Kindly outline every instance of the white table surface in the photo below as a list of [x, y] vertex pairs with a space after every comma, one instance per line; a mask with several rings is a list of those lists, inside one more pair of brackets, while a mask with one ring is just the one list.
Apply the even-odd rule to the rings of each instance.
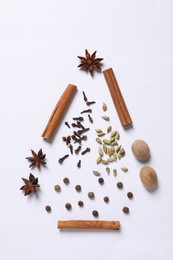
[[[1, 131], [0, 147], [1, 151], [0, 226], [0, 260], [70, 259], [145, 260], [173, 260], [173, 212], [172, 208], [173, 188], [172, 144], [173, 130], [173, 85], [173, 14], [173, 1], [165, 0], [109, 0], [105, 1], [97, 0], [88, 1], [72, 0], [55, 1], [35, 0], [26, 1], [20, 0], [0, 0], [0, 109]], [[63, 166], [58, 164], [57, 159], [67, 151], [61, 139], [62, 135], [67, 134], [68, 130], [64, 125], [64, 121], [72, 118], [85, 108], [82, 98], [83, 89], [91, 100], [96, 100], [96, 104], [93, 108], [94, 125], [88, 136], [87, 145], [93, 150], [82, 159], [82, 169], [76, 169], [76, 157], [70, 157]], [[95, 136], [94, 128], [106, 128], [109, 124], [101, 119], [102, 113], [101, 106], [103, 101], [108, 104], [108, 113], [111, 118], [110, 124], [121, 133], [121, 144], [125, 147], [126, 157], [114, 167], [128, 166], [129, 173], [122, 173], [119, 169], [117, 177], [106, 175], [104, 167], [96, 166], [95, 160], [98, 147], [94, 140]], [[133, 128], [125, 131], [121, 126], [106, 84], [103, 75], [96, 73], [94, 78], [78, 69], [78, 55], [84, 56], [85, 47], [91, 52], [97, 50], [98, 56], [104, 58], [103, 69], [113, 67], [122, 92], [133, 121]], [[45, 142], [41, 136], [50, 114], [62, 92], [69, 83], [77, 85], [78, 91], [52, 143]], [[91, 213], [92, 209], [98, 209], [101, 220], [119, 219], [121, 223], [121, 232], [97, 231], [60, 231], [56, 228], [58, 219], [93, 219]], [[136, 139], [144, 139], [151, 147], [151, 158], [148, 164], [158, 172], [159, 188], [153, 193], [149, 193], [143, 186], [139, 177], [139, 172], [143, 164], [137, 162], [131, 152], [131, 144]], [[38, 196], [24, 197], [19, 188], [23, 185], [21, 177], [27, 178], [30, 172], [38, 177], [41, 187]], [[42, 147], [47, 156], [47, 167], [40, 171], [36, 169], [30, 170], [25, 157], [30, 155], [30, 149], [37, 151]], [[95, 168], [100, 170], [105, 180], [105, 185], [101, 188], [92, 172]], [[117, 191], [116, 186], [117, 180], [122, 180], [125, 186], [124, 191]], [[91, 190], [95, 192], [96, 198], [93, 202], [89, 201], [86, 194]], [[63, 206], [68, 200], [73, 204], [73, 210], [69, 213]], [[58, 195], [53, 188], [57, 182], [62, 186], [62, 192]], [[120, 209], [125, 205], [129, 206], [131, 215], [127, 216]], [[75, 184], [81, 184], [83, 190], [81, 195], [74, 191]], [[125, 193], [130, 190], [134, 193], [134, 199], [129, 202]], [[69, 177], [71, 182], [69, 187], [64, 186], [62, 181], [63, 177]], [[76, 204], [80, 197], [86, 204], [82, 210]], [[102, 202], [102, 198], [104, 194], [110, 197], [109, 206]], [[48, 215], [44, 209], [47, 204], [52, 206], [52, 212]]]

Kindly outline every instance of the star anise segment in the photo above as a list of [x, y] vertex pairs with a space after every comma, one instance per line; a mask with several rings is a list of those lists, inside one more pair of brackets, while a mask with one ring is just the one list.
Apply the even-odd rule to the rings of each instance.
[[96, 52], [98, 51], [95, 51], [91, 56], [89, 53], [87, 49], [85, 51], [85, 56], [87, 57], [78, 56], [78, 58], [79, 58], [81, 62], [78, 66], [79, 67], [82, 69], [86, 71], [89, 71], [91, 76], [93, 76], [94, 70], [99, 71], [101, 71], [101, 67], [99, 66], [101, 66], [100, 62], [104, 59], [102, 58], [96, 58]]
[[38, 154], [36, 154], [31, 148], [31, 152], [33, 156], [31, 157], [26, 157], [26, 159], [27, 159], [32, 163], [28, 166], [31, 167], [41, 168], [40, 167], [41, 164], [44, 165], [46, 164], [45, 160], [46, 154], [43, 154], [42, 149], [39, 150]]
[[41, 186], [38, 183], [38, 178], [35, 178], [34, 175], [33, 176], [30, 172], [29, 179], [23, 178], [21, 179], [24, 181], [25, 185], [24, 185], [19, 189], [24, 191], [24, 196], [28, 195], [32, 193], [36, 193], [37, 192], [37, 188]]

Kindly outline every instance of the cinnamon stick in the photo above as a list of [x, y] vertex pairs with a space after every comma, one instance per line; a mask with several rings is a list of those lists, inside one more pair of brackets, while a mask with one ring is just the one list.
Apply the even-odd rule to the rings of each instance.
[[59, 220], [58, 223], [57, 228], [60, 229], [90, 229], [95, 230], [93, 229], [102, 230], [119, 230], [120, 228], [120, 222], [118, 221], [108, 221], [90, 220]]
[[132, 121], [129, 113], [124, 100], [121, 92], [117, 81], [112, 68], [111, 68], [104, 70], [103, 73], [108, 86], [114, 103], [116, 109], [120, 120], [123, 127], [126, 127], [132, 125]]
[[77, 88], [75, 85], [69, 84], [63, 93], [56, 105], [52, 113], [45, 129], [42, 134], [42, 136], [44, 139], [51, 140], [53, 137], [59, 124], [65, 113], [77, 89]]

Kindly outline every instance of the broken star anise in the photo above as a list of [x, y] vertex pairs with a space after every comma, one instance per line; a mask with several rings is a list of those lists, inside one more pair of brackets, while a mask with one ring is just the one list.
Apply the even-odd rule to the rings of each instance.
[[22, 190], [25, 192], [24, 195], [24, 196], [28, 195], [32, 193], [36, 193], [37, 192], [37, 188], [41, 186], [38, 183], [38, 178], [35, 178], [30, 172], [29, 179], [22, 178], [23, 182], [24, 180], [25, 185], [24, 185], [19, 189]]
[[42, 149], [39, 150], [38, 154], [36, 154], [31, 148], [31, 152], [33, 156], [31, 157], [26, 157], [26, 159], [27, 159], [32, 163], [28, 166], [31, 167], [35, 167], [40, 168], [41, 163], [43, 165], [47, 164], [46, 163], [45, 160], [46, 154], [43, 154]]
[[86, 48], [85, 53], [86, 57], [83, 57], [79, 56], [77, 57], [81, 60], [81, 64], [80, 64], [77, 66], [86, 71], [89, 71], [91, 76], [93, 76], [93, 74], [94, 70], [99, 71], [101, 71], [100, 62], [104, 59], [102, 58], [96, 58], [96, 52], [98, 51], [95, 51], [91, 56], [89, 53], [87, 49]]

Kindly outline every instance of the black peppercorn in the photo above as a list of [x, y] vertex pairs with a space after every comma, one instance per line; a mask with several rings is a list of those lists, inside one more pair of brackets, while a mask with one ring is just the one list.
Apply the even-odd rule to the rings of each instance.
[[67, 210], [70, 210], [72, 206], [71, 205], [70, 203], [66, 203], [65, 206]]
[[60, 192], [61, 190], [61, 189], [60, 185], [55, 185], [54, 187], [55, 191]]
[[98, 215], [99, 215], [97, 210], [93, 210], [92, 213], [94, 217], [98, 217]]
[[63, 181], [65, 184], [69, 184], [69, 179], [68, 178], [64, 178]]
[[128, 192], [127, 195], [129, 199], [132, 199], [133, 197], [133, 193], [132, 192]]
[[93, 192], [89, 192], [88, 195], [88, 196], [90, 199], [94, 199], [95, 196]]
[[78, 201], [78, 205], [81, 207], [83, 207], [84, 204], [83, 201]]
[[107, 204], [109, 202], [109, 198], [110, 197], [106, 196], [105, 195], [104, 200]]
[[121, 189], [122, 187], [123, 189], [123, 183], [122, 182], [118, 182], [117, 185], [117, 187]]
[[76, 191], [80, 192], [81, 190], [81, 186], [80, 185], [76, 185], [75, 187]]
[[123, 210], [123, 212], [127, 214], [128, 212], [129, 214], [129, 208], [127, 207], [125, 207], [121, 210]]
[[49, 212], [51, 211], [51, 208], [48, 204], [45, 208], [46, 211]]
[[104, 179], [100, 177], [98, 180], [99, 183], [102, 184], [104, 183]]

